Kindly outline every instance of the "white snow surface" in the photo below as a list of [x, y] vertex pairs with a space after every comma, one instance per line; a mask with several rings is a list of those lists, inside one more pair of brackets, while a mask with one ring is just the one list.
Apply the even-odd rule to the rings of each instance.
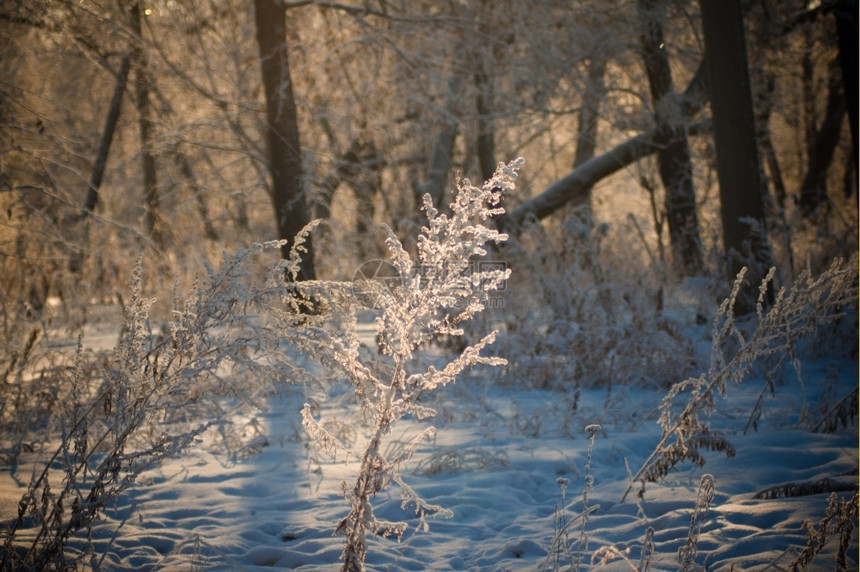
[[[823, 390], [836, 383], [839, 396], [857, 384], [857, 364], [822, 359], [804, 366], [803, 383], [790, 379], [765, 401], [765, 415], [756, 432], [742, 433], [751, 404], [763, 386], [756, 376], [732, 387], [709, 422], [726, 433], [738, 453], [732, 458], [709, 451], [704, 468], [684, 466], [659, 483], [648, 484], [641, 500], [633, 492], [620, 504], [631, 471], [635, 473], [661, 438], [655, 414], [664, 391], [626, 388], [618, 381], [608, 395], [606, 388], [582, 390], [575, 412], [563, 392], [515, 389], [515, 379], [502, 386], [479, 371], [441, 390], [432, 404], [438, 411], [436, 442], [426, 444], [404, 468], [403, 477], [426, 500], [454, 511], [451, 519], [428, 519], [429, 531], [420, 531], [412, 509], [401, 510], [398, 489], [392, 488], [373, 499], [378, 517], [411, 524], [403, 538], [369, 538], [368, 570], [497, 571], [540, 570], [550, 548], [562, 506], [568, 520], [580, 513], [587, 470], [594, 480], [588, 492], [588, 507], [597, 507], [582, 528], [578, 520], [568, 530], [571, 554], [585, 570], [629, 570], [638, 568], [646, 529], [654, 528], [654, 551], [649, 570], [678, 570], [678, 550], [686, 541], [702, 474], [714, 475], [716, 493], [699, 535], [695, 563], [707, 570], [777, 570], [786, 566], [807, 543], [802, 521], [809, 519], [816, 525], [825, 514], [827, 494], [765, 500], [753, 500], [753, 494], [775, 485], [830, 479], [857, 484], [858, 436], [856, 423], [833, 434], [815, 434], [798, 426], [798, 417], [805, 408], [814, 408]], [[337, 570], [344, 540], [333, 531], [348, 509], [341, 492], [342, 480], [350, 481], [359, 467], [309, 447], [302, 432], [299, 410], [308, 396], [298, 387], [272, 398], [260, 424], [259, 454], [230, 462], [209, 435], [199, 446], [149, 472], [105, 516], [95, 530], [96, 559], [102, 570]], [[322, 405], [321, 416], [356, 425], [360, 415], [343, 395]], [[5, 507], [26, 484], [25, 477], [13, 482], [7, 470], [0, 482]], [[407, 420], [395, 426], [390, 439], [407, 441], [427, 423]], [[836, 539], [832, 539], [811, 568], [834, 570]], [[586, 464], [589, 441], [585, 426], [599, 424], [589, 468]], [[857, 569], [857, 531], [849, 551], [848, 569]], [[569, 479], [563, 503], [559, 479]], [[580, 550], [577, 543], [584, 531], [588, 545]], [[559, 568], [566, 570], [570, 564], [563, 556]], [[598, 554], [615, 554], [607, 560], [594, 557]]]

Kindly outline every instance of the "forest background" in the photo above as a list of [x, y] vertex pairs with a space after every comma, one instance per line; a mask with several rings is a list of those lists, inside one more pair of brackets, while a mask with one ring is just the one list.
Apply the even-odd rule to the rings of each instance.
[[[524, 156], [528, 161], [515, 194], [506, 198], [505, 229], [518, 235], [532, 265], [570, 268], [599, 247], [603, 263], [624, 268], [654, 291], [694, 275], [731, 280], [739, 267], [724, 254], [752, 240], [763, 265], [777, 264], [784, 284], [809, 263], [815, 270], [856, 250], [857, 2], [743, 1], [743, 27], [720, 29], [749, 64], [727, 88], [728, 116], [716, 124], [735, 126], [725, 145], [726, 171], [763, 174], [720, 191], [705, 47], [707, 38], [697, 2], [639, 0], [628, 2], [259, 2], [254, 4], [225, 2], [7, 2], [0, 13], [3, 75], [0, 103], [2, 211], [0, 254], [5, 339], [25, 318], [38, 319], [49, 300], [76, 315], [92, 301], [116, 300], [129, 283], [131, 263], [141, 252], [158, 267], [152, 287], [172, 287], [176, 276], [185, 281], [222, 250], [272, 238], [291, 239], [310, 219], [323, 219], [302, 272], [309, 276], [349, 280], [362, 262], [383, 257], [381, 222], [385, 221], [407, 242], [421, 224], [420, 197], [427, 192], [443, 207], [455, 172], [479, 181], [489, 179], [498, 162]], [[716, 46], [712, 73], [736, 73], [730, 48]], [[729, 157], [752, 133], [759, 160]], [[730, 212], [721, 216], [721, 191]]]
[[[445, 213], [456, 173], [475, 181], [489, 180], [498, 164], [523, 156], [527, 161], [495, 224], [512, 238], [491, 252], [492, 262], [513, 271], [485, 320], [502, 332], [492, 351], [507, 358], [506, 383], [566, 391], [619, 384], [664, 390], [700, 366], [672, 310], [681, 300], [700, 306], [695, 320], [708, 321], [742, 266], [749, 269], [737, 311], [754, 311], [757, 285], [773, 266], [772, 286], [790, 288], [805, 270], [819, 275], [837, 258], [854, 259], [858, 246], [857, 161], [857, 2], [784, 0], [450, 1], [284, 2], [273, 0], [81, 1], [7, 2], [0, 4], [0, 372], [4, 390], [0, 419], [11, 438], [1, 451], [8, 465], [32, 450], [33, 421], [61, 414], [62, 383], [22, 398], [36, 362], [43, 380], [69, 367], [51, 352], [114, 308], [125, 308], [128, 328], [151, 297], [147, 321], [165, 324], [177, 316], [177, 294], [194, 288], [208, 265], [259, 242], [282, 238], [285, 259], [299, 230], [320, 218], [295, 279], [355, 282], [373, 262], [386, 259], [386, 223], [410, 253], [427, 218], [420, 208], [424, 194]], [[107, 416], [112, 403], [100, 394]], [[265, 260], [254, 272], [264, 278]]]

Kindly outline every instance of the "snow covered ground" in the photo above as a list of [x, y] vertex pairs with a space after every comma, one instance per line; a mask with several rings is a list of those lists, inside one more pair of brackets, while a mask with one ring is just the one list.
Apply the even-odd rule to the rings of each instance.
[[[858, 438], [856, 422], [829, 435], [798, 428], [799, 414], [814, 407], [825, 391], [844, 396], [857, 382], [857, 363], [822, 359], [803, 368], [803, 384], [789, 377], [766, 402], [765, 415], [756, 432], [742, 433], [751, 405], [763, 386], [757, 377], [733, 386], [709, 423], [725, 432], [737, 451], [734, 457], [709, 452], [704, 468], [684, 467], [659, 483], [648, 485], [641, 500], [632, 494], [620, 504], [631, 471], [635, 473], [660, 440], [656, 414], [662, 391], [623, 388], [583, 390], [575, 412], [564, 393], [499, 387], [479, 372], [441, 390], [436, 399], [438, 434], [405, 466], [404, 477], [426, 500], [453, 510], [453, 518], [429, 520], [429, 531], [416, 531], [417, 519], [402, 509], [396, 487], [374, 499], [378, 517], [411, 523], [403, 539], [373, 538], [368, 543], [369, 570], [541, 570], [560, 523], [573, 520], [567, 530], [568, 550], [548, 563], [567, 570], [572, 561], [583, 569], [638, 570], [647, 528], [654, 528], [650, 570], [678, 570], [678, 550], [686, 543], [702, 474], [714, 475], [715, 495], [701, 526], [694, 563], [708, 570], [784, 570], [808, 541], [801, 524], [809, 518], [815, 525], [826, 515], [827, 493], [772, 499], [753, 499], [755, 493], [777, 485], [812, 482], [827, 478], [851, 486], [857, 484]], [[302, 434], [299, 410], [307, 397], [298, 389], [272, 399], [260, 425], [259, 454], [231, 462], [208, 442], [146, 474], [95, 529], [96, 566], [104, 570], [259, 570], [270, 569], [337, 570], [343, 539], [332, 532], [348, 508], [340, 492], [342, 480], [350, 481], [359, 464], [332, 460], [326, 452], [309, 448]], [[358, 414], [348, 399], [338, 398], [322, 406], [321, 414], [355, 428]], [[810, 569], [833, 569], [838, 539], [832, 538]], [[408, 440], [423, 424], [407, 420], [396, 426], [392, 438]], [[594, 509], [582, 527], [583, 490], [587, 472], [595, 479], [588, 493], [588, 506]], [[595, 437], [590, 466], [586, 467], [589, 441], [585, 427], [595, 423], [601, 426]], [[17, 487], [6, 471], [3, 482], [5, 510]], [[858, 569], [857, 531], [850, 542], [848, 569]], [[560, 482], [569, 482], [563, 502]], [[578, 548], [584, 534], [588, 544]]]

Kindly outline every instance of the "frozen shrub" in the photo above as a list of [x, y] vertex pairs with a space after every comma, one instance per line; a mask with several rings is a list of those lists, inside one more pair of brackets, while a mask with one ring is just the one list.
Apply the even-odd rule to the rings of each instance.
[[377, 338], [383, 361], [362, 357], [354, 331], [355, 318], [348, 322], [347, 335], [319, 332], [319, 347], [329, 348], [330, 358], [345, 372], [360, 405], [370, 422], [369, 435], [359, 448], [350, 447], [325, 430], [309, 404], [302, 411], [304, 425], [313, 440], [336, 457], [358, 460], [360, 466], [352, 484], [343, 483], [343, 493], [351, 509], [337, 527], [337, 532], [346, 536], [342, 569], [348, 571], [363, 570], [367, 549], [367, 536], [372, 534], [403, 536], [407, 523], [382, 521], [375, 516], [371, 500], [376, 494], [394, 484], [400, 488], [403, 508], [412, 507], [419, 519], [419, 526], [426, 528], [426, 517], [434, 515], [448, 516], [450, 511], [426, 501], [401, 478], [401, 466], [411, 458], [421, 443], [434, 435], [435, 427], [429, 426], [415, 436], [393, 456], [386, 455], [384, 444], [394, 424], [406, 415], [420, 421], [434, 417], [437, 412], [421, 403], [423, 399], [454, 380], [466, 368], [479, 364], [497, 365], [505, 363], [503, 359], [483, 357], [482, 350], [495, 339], [494, 331], [465, 349], [440, 369], [433, 366], [417, 369], [414, 358], [419, 346], [443, 336], [462, 336], [462, 324], [486, 308], [490, 294], [501, 287], [510, 272], [501, 267], [475, 265], [476, 260], [486, 255], [486, 244], [503, 242], [507, 236], [485, 225], [489, 218], [504, 211], [499, 205], [503, 193], [513, 189], [516, 173], [523, 161], [519, 159], [506, 166], [501, 164], [493, 177], [479, 189], [466, 180], [460, 180], [450, 216], [437, 211], [427, 196], [423, 206], [428, 222], [418, 236], [414, 261], [391, 231], [387, 242], [392, 264], [399, 274], [396, 286], [379, 290], [375, 306], [382, 310], [377, 319]]
[[[561, 492], [561, 507], [556, 507], [555, 516], [555, 530], [553, 540], [546, 558], [539, 570], [550, 570], [554, 572], [560, 570], [560, 560], [563, 555], [568, 561], [570, 570], [580, 570], [583, 555], [588, 549], [588, 540], [586, 529], [589, 515], [599, 509], [600, 505], [588, 505], [588, 493], [593, 487], [594, 479], [591, 473], [591, 463], [594, 444], [596, 436], [602, 429], [599, 424], [590, 424], [584, 430], [588, 433], [588, 442], [585, 467], [585, 479], [582, 492], [582, 505], [578, 513], [572, 518], [568, 518], [565, 504], [566, 491], [569, 481], [566, 477], [557, 479]], [[574, 523], [579, 523], [579, 534], [576, 544], [576, 551], [571, 550], [570, 529]], [[592, 559], [612, 558], [612, 547], [603, 547], [593, 554]]]
[[15, 467], [21, 454], [35, 450], [42, 441], [45, 427], [55, 424], [59, 409], [58, 404], [62, 395], [62, 378], [65, 367], [61, 356], [46, 347], [47, 328], [37, 322], [20, 320], [4, 331], [4, 342], [0, 344], [0, 413], [0, 433], [4, 437], [0, 445], [0, 462]]
[[575, 410], [582, 388], [625, 386], [667, 388], [678, 376], [695, 370], [693, 347], [679, 323], [664, 308], [664, 288], [661, 275], [642, 273], [637, 251], [630, 236], [606, 224], [597, 224], [574, 213], [559, 225], [532, 224], [501, 250], [515, 272], [506, 289], [503, 315], [505, 327], [494, 350], [509, 359], [507, 380], [521, 386], [565, 390]]
[[[795, 358], [797, 345], [812, 336], [822, 326], [840, 319], [848, 308], [855, 307], [857, 295], [857, 260], [855, 256], [850, 261], [836, 260], [829, 269], [815, 280], [806, 272], [792, 287], [780, 289], [772, 305], [766, 308], [764, 301], [775, 270], [770, 272], [760, 286], [756, 314], [751, 333], [746, 334], [736, 320], [733, 308], [744, 279], [745, 270], [739, 274], [731, 294], [720, 306], [713, 321], [710, 366], [708, 372], [675, 384], [663, 399], [659, 421], [663, 435], [654, 450], [636, 474], [622, 497], [622, 502], [638, 480], [642, 482], [641, 496], [646, 482], [653, 482], [663, 477], [679, 463], [689, 461], [699, 466], [705, 465], [704, 450], [718, 451], [732, 457], [735, 449], [724, 435], [711, 429], [706, 419], [700, 418], [716, 411], [716, 398], [725, 396], [730, 382], [739, 383], [745, 379], [754, 365], [765, 358], [771, 358], [777, 365], [769, 364], [771, 373], [783, 361], [789, 359], [799, 368]], [[773, 376], [766, 375], [765, 388], [753, 406], [747, 426], [754, 428], [761, 413], [762, 401], [765, 395], [774, 391]]]
[[850, 500], [838, 499], [836, 493], [830, 493], [825, 515], [821, 520], [817, 529], [810, 520], [804, 522], [803, 527], [807, 535], [807, 544], [790, 565], [789, 570], [797, 572], [806, 570], [832, 537], [838, 538], [836, 570], [847, 570], [847, 553], [858, 516], [858, 495], [856, 491]]
[[[18, 503], [17, 518], [0, 531], [2, 550], [0, 569], [66, 570], [79, 567], [84, 561], [97, 570], [101, 559], [94, 549], [92, 530], [103, 511], [133, 485], [142, 472], [194, 445], [203, 432], [217, 427], [230, 454], [243, 454], [240, 433], [231, 429], [231, 419], [239, 412], [253, 412], [275, 388], [272, 383], [301, 381], [301, 372], [284, 349], [290, 337], [297, 338], [314, 325], [311, 318], [298, 312], [304, 301], [284, 279], [285, 272], [295, 273], [305, 229], [296, 242], [292, 258], [274, 264], [264, 285], [258, 286], [247, 280], [249, 263], [262, 251], [279, 249], [281, 242], [266, 243], [225, 257], [220, 269], [209, 268], [184, 301], [177, 300], [173, 320], [158, 333], [150, 327], [149, 311], [153, 301], [142, 296], [143, 264], [138, 260], [120, 339], [112, 352], [93, 353], [84, 350], [80, 342], [72, 365], [56, 369], [56, 413], [42, 421], [43, 447], [28, 454], [27, 464], [34, 467], [28, 487]], [[33, 411], [26, 403], [7, 404], [8, 387], [4, 387], [3, 406], [18, 407], [9, 414], [16, 417]], [[283, 303], [279, 319], [268, 319], [260, 311]], [[17, 375], [22, 395], [33, 386], [25, 375]], [[302, 327], [283, 328], [287, 313]]]
[[690, 524], [686, 541], [684, 545], [679, 550], [678, 560], [681, 566], [680, 570], [684, 572], [696, 569], [694, 562], [697, 551], [697, 546], [703, 520], [708, 516], [709, 509], [715, 493], [714, 486], [714, 477], [709, 474], [705, 474], [701, 478], [696, 501]]
[[640, 557], [639, 572], [647, 572], [650, 566], [651, 558], [654, 553], [654, 536], [655, 532], [653, 527], [649, 526], [646, 530], [642, 545]]

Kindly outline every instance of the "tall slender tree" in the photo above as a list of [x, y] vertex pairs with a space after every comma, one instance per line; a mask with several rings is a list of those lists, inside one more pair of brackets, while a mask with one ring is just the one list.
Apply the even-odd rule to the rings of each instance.
[[141, 154], [144, 194], [145, 214], [145, 229], [157, 248], [161, 249], [164, 245], [159, 212], [158, 178], [154, 144], [155, 130], [152, 107], [150, 99], [150, 81], [147, 56], [142, 36], [142, 20], [145, 11], [141, 6], [141, 0], [135, 0], [130, 6], [129, 14], [131, 31], [134, 35], [133, 61], [136, 72], [135, 90], [138, 113], [139, 134], [141, 145]]
[[[734, 278], [744, 265], [750, 266], [749, 278], [756, 285], [772, 262], [765, 232], [765, 216], [763, 196], [763, 182], [757, 146], [742, 8], [742, 0], [700, 0], [711, 101], [720, 195], [722, 231], [730, 278]], [[741, 311], [752, 311], [751, 300], [739, 300]]]
[[828, 171], [833, 161], [835, 151], [838, 145], [846, 109], [846, 103], [838, 73], [831, 73], [829, 84], [826, 108], [823, 121], [820, 126], [813, 126], [811, 137], [808, 142], [807, 159], [807, 169], [800, 188], [799, 208], [803, 216], [810, 216], [820, 208], [828, 206], [827, 177]]
[[691, 154], [685, 131], [685, 118], [679, 106], [680, 99], [675, 92], [663, 31], [663, 24], [668, 4], [665, 0], [639, 0], [638, 4], [640, 19], [642, 52], [658, 129], [659, 147], [657, 154], [659, 171], [665, 190], [665, 206], [669, 229], [670, 240], [676, 267], [684, 273], [694, 272], [701, 267], [702, 259], [695, 191], [693, 184]]
[[[297, 111], [293, 91], [286, 34], [286, 9], [284, 3], [278, 0], [254, 0], [256, 35], [259, 49], [266, 110], [265, 135], [269, 171], [271, 176], [271, 195], [279, 239], [288, 240], [282, 251], [284, 256], [288, 255], [293, 239], [309, 221], [308, 206], [305, 194], [304, 176], [298, 126]], [[310, 280], [315, 278], [315, 273], [312, 243], [309, 236], [306, 245], [308, 251], [303, 258], [300, 279]]]
[[858, 165], [858, 124], [858, 70], [860, 59], [858, 55], [858, 10], [858, 0], [838, 0], [835, 5], [834, 13], [836, 20], [840, 62], [842, 70], [845, 98], [848, 103], [847, 108], [853, 150], [852, 154], [855, 179], [857, 179]]
[[[574, 155], [573, 165], [574, 170], [594, 157], [597, 144], [598, 124], [600, 113], [600, 104], [605, 96], [606, 89], [604, 81], [604, 76], [608, 62], [605, 55], [599, 47], [590, 57], [586, 66], [586, 81], [582, 104], [578, 114], [576, 144], [576, 149]], [[583, 200], [575, 206], [582, 210], [586, 220], [591, 220], [592, 214], [591, 187], [583, 195]]]

